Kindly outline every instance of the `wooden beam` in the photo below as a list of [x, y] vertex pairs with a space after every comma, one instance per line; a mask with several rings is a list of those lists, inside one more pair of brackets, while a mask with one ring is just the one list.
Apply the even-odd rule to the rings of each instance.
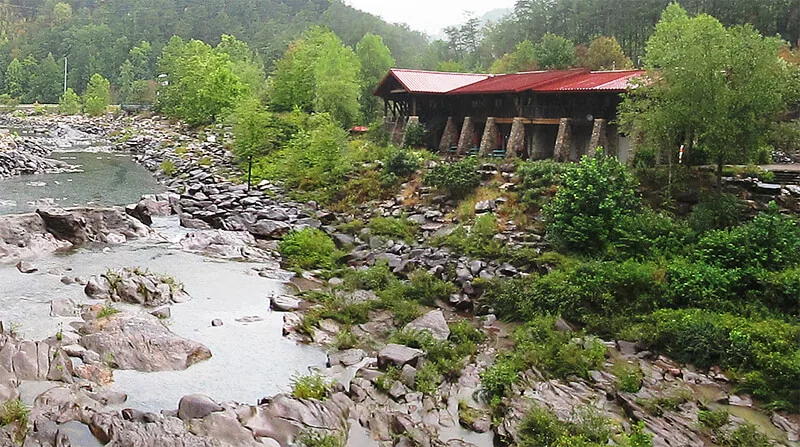
[[[561, 122], [559, 118], [533, 118], [535, 119], [522, 118], [521, 120], [523, 124], [532, 124], [553, 125], [557, 125]], [[515, 118], [495, 118], [495, 124], [512, 124], [514, 119]]]

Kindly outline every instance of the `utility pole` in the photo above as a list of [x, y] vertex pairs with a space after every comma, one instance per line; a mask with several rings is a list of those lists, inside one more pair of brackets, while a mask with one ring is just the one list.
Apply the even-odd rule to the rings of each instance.
[[64, 61], [64, 93], [66, 93], [67, 87], [67, 56], [65, 56]]

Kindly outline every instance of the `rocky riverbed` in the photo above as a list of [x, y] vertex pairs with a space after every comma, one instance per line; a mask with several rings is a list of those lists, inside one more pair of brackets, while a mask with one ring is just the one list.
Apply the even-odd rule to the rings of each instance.
[[[441, 196], [410, 204], [403, 197], [366, 207], [360, 215], [340, 215], [321, 209], [314, 203], [296, 203], [286, 198], [279, 185], [264, 182], [248, 190], [226, 146], [231, 137], [222, 126], [200, 134], [156, 118], [97, 119], [71, 118], [35, 118], [8, 124], [108, 140], [108, 150], [133, 154], [136, 161], [153, 173], [165, 189], [125, 208], [57, 210], [40, 209], [36, 214], [0, 217], [0, 251], [3, 261], [17, 266], [0, 269], [0, 279], [12, 273], [26, 279], [18, 286], [48, 305], [52, 320], [25, 332], [25, 311], [17, 313], [23, 327], [4, 326], [0, 340], [0, 402], [18, 396], [32, 408], [27, 421], [8, 424], [0, 432], [0, 446], [27, 432], [24, 446], [75, 445], [166, 446], [257, 445], [290, 446], [305, 432], [337, 435], [348, 445], [488, 446], [516, 439], [519, 422], [533, 402], [550, 408], [562, 421], [574, 418], [577, 410], [589, 407], [628, 431], [632, 423], [642, 420], [657, 446], [715, 445], [697, 421], [698, 405], [729, 410], [731, 417], [724, 429], [730, 431], [747, 421], [756, 424], [780, 445], [798, 445], [797, 415], [760, 413], [747, 396], [736, 396], [722, 373], [697, 371], [624, 341], [608, 341], [604, 368], [590, 373], [590, 379], [548, 380], [532, 368], [509, 395], [499, 424], [480, 397], [479, 373], [490, 365], [514, 328], [500, 322], [477, 304], [479, 280], [524, 275], [541, 267], [535, 265], [519, 267], [463, 257], [427, 244], [428, 237], [452, 231], [455, 225], [446, 217], [456, 204]], [[488, 336], [456, 379], [441, 382], [431, 394], [414, 391], [413, 380], [425, 361], [422, 351], [388, 342], [386, 336], [398, 327], [388, 311], [371, 311], [368, 322], [352, 327], [360, 348], [337, 351], [332, 345], [342, 328], [335, 320], [321, 319], [311, 340], [296, 330], [302, 316], [313, 304], [293, 297], [281, 284], [292, 276], [279, 268], [275, 242], [290, 231], [311, 227], [322, 229], [347, 251], [350, 267], [359, 268], [383, 261], [401, 278], [418, 268], [457, 285], [456, 293], [437, 301], [438, 306], [407, 326], [444, 341], [451, 334], [447, 324], [468, 318]], [[415, 243], [387, 240], [363, 231], [352, 235], [336, 229], [339, 223], [401, 213], [420, 224], [421, 236]], [[283, 395], [291, 375], [310, 365], [337, 383], [326, 402]], [[636, 393], [619, 392], [612, 368], [621, 361], [640, 366], [644, 386]], [[501, 236], [507, 244], [544, 249], [543, 235], [525, 234], [510, 226]], [[642, 402], [689, 394], [658, 416], [644, 408]], [[506, 166], [482, 166], [485, 177], [503, 176], [511, 189], [515, 174]], [[8, 306], [34, 310], [20, 304], [21, 289], [3, 291]], [[69, 270], [50, 253], [76, 252]], [[303, 282], [302, 287], [336, 287], [340, 279]], [[373, 292], [356, 290], [346, 300], [375, 300]], [[491, 211], [503, 198], [477, 203], [476, 212]], [[401, 373], [391, 384], [380, 380], [390, 366]], [[326, 361], [318, 348], [296, 345], [302, 339], [329, 351]], [[175, 395], [187, 383], [197, 384], [193, 392]], [[164, 227], [168, 215], [182, 225]], [[562, 321], [558, 330], [570, 331], [569, 325]]]

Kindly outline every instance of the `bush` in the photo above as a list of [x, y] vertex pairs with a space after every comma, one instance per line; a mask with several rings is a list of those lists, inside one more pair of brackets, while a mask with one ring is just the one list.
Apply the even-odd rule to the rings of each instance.
[[358, 340], [356, 336], [352, 333], [350, 329], [344, 329], [336, 335], [334, 342], [334, 346], [337, 350], [341, 350], [352, 349], [358, 344]]
[[30, 409], [23, 404], [21, 400], [17, 399], [13, 399], [5, 402], [0, 408], [0, 427], [12, 424], [17, 424], [14, 435], [14, 439], [21, 445], [28, 431], [28, 426], [30, 414]]
[[552, 160], [525, 161], [519, 165], [517, 169], [517, 173], [520, 179], [520, 184], [518, 188], [521, 198], [521, 202], [529, 207], [538, 208], [548, 201], [550, 197], [554, 195], [558, 187], [562, 185], [563, 179], [563, 174], [574, 166], [568, 163], [559, 163]]
[[688, 219], [688, 223], [692, 230], [699, 234], [705, 233], [714, 230], [719, 230], [734, 227], [741, 223], [745, 209], [744, 204], [739, 198], [731, 194], [719, 193], [704, 196], [698, 204], [693, 209]]
[[584, 156], [581, 162], [576, 168], [566, 171], [563, 175], [563, 184], [558, 190], [555, 197], [545, 208], [548, 237], [557, 248], [564, 251], [587, 254], [602, 253], [614, 238], [623, 215], [632, 213], [638, 202], [635, 196], [636, 182], [627, 170], [616, 158], [604, 156], [601, 151], [594, 157]]
[[407, 299], [429, 306], [434, 306], [437, 299], [448, 301], [451, 294], [456, 293], [456, 287], [451, 283], [440, 279], [424, 270], [417, 270], [409, 275], [409, 282], [403, 292], [403, 296]]
[[284, 237], [282, 241], [278, 244], [278, 248], [281, 255], [286, 262], [293, 267], [303, 269], [312, 269], [317, 268], [330, 269], [335, 266], [338, 256], [333, 240], [321, 230], [310, 228], [299, 231], [293, 231]]
[[767, 437], [759, 432], [755, 426], [751, 424], [742, 424], [730, 434], [721, 436], [719, 441], [722, 446], [729, 447], [768, 447], [773, 445]]
[[398, 240], [402, 240], [411, 243], [415, 240], [418, 226], [419, 225], [414, 222], [404, 218], [382, 217], [377, 217], [370, 220], [369, 227], [372, 233], [379, 236], [383, 236]]
[[160, 165], [162, 172], [166, 175], [170, 177], [174, 176], [177, 171], [177, 168], [174, 163], [170, 160], [163, 160]]
[[613, 237], [613, 252], [619, 257], [625, 258], [650, 259], [669, 258], [680, 252], [684, 247], [690, 235], [687, 227], [679, 223], [663, 213], [657, 213], [648, 207], [639, 212], [622, 215]]
[[724, 410], [717, 410], [713, 411], [699, 410], [697, 416], [699, 422], [713, 430], [716, 430], [727, 424], [729, 420], [729, 415], [728, 411]]
[[741, 226], [725, 230], [710, 231], [698, 242], [697, 257], [706, 262], [723, 268], [747, 270], [753, 272], [762, 269], [777, 271], [796, 266], [800, 263], [800, 227], [796, 218], [782, 215], [778, 206], [773, 201], [767, 209], [750, 222]]
[[638, 392], [642, 385], [643, 374], [639, 366], [628, 363], [623, 363], [621, 362], [616, 364], [612, 370], [612, 372], [617, 378], [617, 385], [618, 389], [625, 392], [634, 393]]
[[612, 424], [609, 419], [601, 415], [593, 407], [576, 407], [569, 421], [562, 421], [549, 409], [536, 404], [526, 415], [520, 423], [517, 439], [519, 447], [599, 447], [608, 444], [612, 434], [611, 428]]
[[343, 447], [344, 443], [340, 435], [336, 435], [320, 431], [307, 430], [303, 432], [298, 436], [297, 441], [301, 447]]
[[683, 259], [675, 259], [667, 268], [664, 307], [677, 308], [685, 308], [690, 307], [708, 309], [733, 311], [739, 308], [740, 301], [733, 301], [737, 298], [742, 299], [746, 297], [738, 295], [741, 278], [740, 271], [721, 268], [700, 262], [693, 262]]
[[424, 146], [424, 139], [428, 132], [425, 126], [419, 123], [409, 123], [406, 127], [404, 134], [403, 147], [418, 148]]
[[59, 105], [58, 110], [60, 114], [69, 115], [76, 115], [80, 113], [82, 108], [80, 99], [78, 95], [76, 94], [72, 88], [68, 88], [64, 93], [59, 99]]
[[92, 116], [98, 116], [103, 114], [111, 102], [110, 89], [110, 82], [99, 74], [93, 74], [86, 88], [84, 95], [85, 112]]
[[438, 242], [449, 247], [459, 253], [470, 256], [480, 258], [498, 258], [505, 254], [507, 250], [503, 242], [494, 238], [500, 231], [495, 215], [490, 213], [478, 216], [471, 227], [467, 228], [463, 226], [459, 227]]
[[516, 363], [514, 357], [499, 357], [493, 364], [480, 374], [482, 392], [492, 406], [497, 406], [500, 402], [502, 398], [506, 396], [511, 386], [519, 380], [520, 374], [519, 367]]
[[403, 330], [397, 332], [390, 337], [389, 342], [401, 344], [424, 351], [426, 355], [424, 364], [417, 372], [414, 386], [416, 390], [430, 395], [435, 392], [442, 376], [448, 380], [454, 380], [458, 378], [463, 367], [463, 359], [467, 355], [462, 355], [464, 348], [448, 340], [441, 341], [434, 339], [429, 331], [421, 331]]
[[480, 184], [480, 176], [477, 172], [477, 159], [474, 157], [467, 157], [466, 159], [451, 163], [442, 163], [430, 169], [423, 179], [425, 185], [445, 190], [450, 194], [458, 198], [463, 197], [469, 193]]
[[291, 378], [292, 396], [298, 399], [304, 399], [327, 400], [332, 387], [330, 383], [325, 378], [317, 373], [308, 375], [296, 375]]
[[397, 150], [386, 160], [383, 172], [394, 175], [400, 178], [406, 178], [415, 173], [420, 166], [419, 162], [413, 154], [406, 150]]

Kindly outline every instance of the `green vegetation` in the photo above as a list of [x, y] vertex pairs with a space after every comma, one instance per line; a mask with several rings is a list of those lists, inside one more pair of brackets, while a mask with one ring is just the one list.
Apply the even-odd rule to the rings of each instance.
[[342, 436], [320, 431], [309, 430], [301, 433], [298, 437], [297, 441], [301, 447], [343, 447], [344, 443], [340, 437]]
[[121, 311], [119, 309], [111, 305], [104, 305], [100, 310], [97, 315], [97, 319], [106, 318], [117, 314]]
[[475, 219], [473, 223], [470, 227], [460, 226], [448, 235], [443, 237], [438, 242], [460, 253], [478, 258], [488, 259], [497, 258], [507, 253], [505, 244], [494, 237], [500, 232], [495, 214], [483, 214]]
[[28, 426], [30, 413], [30, 409], [23, 404], [19, 399], [13, 399], [5, 402], [0, 408], [0, 426], [6, 426], [12, 424], [16, 424], [16, 427], [14, 431], [14, 439], [21, 445], [28, 431]]
[[82, 109], [82, 105], [79, 96], [69, 87], [59, 99], [59, 107], [58, 109], [59, 113], [67, 115], [76, 115], [80, 113]]
[[162, 172], [166, 175], [170, 177], [174, 176], [177, 171], [177, 167], [175, 165], [173, 161], [167, 159], [163, 161], [162, 161], [160, 165]]
[[643, 374], [639, 366], [628, 363], [618, 362], [611, 371], [617, 378], [617, 386], [620, 391], [632, 393], [638, 392], [642, 385]]
[[83, 98], [84, 108], [87, 113], [92, 116], [98, 116], [103, 114], [111, 103], [110, 84], [108, 80], [98, 74], [94, 74], [91, 78], [88, 84]]
[[591, 407], [578, 407], [568, 421], [559, 420], [555, 414], [547, 408], [535, 405], [527, 414], [520, 424], [518, 435], [518, 445], [522, 447], [549, 447], [553, 446], [578, 447], [596, 447], [607, 445], [609, 441], [613, 439], [616, 445], [626, 445], [632, 447], [641, 447], [652, 446], [652, 435], [644, 435], [643, 430], [643, 422], [633, 426], [630, 436], [623, 434], [614, 436], [612, 421], [599, 414]]
[[729, 422], [729, 413], [725, 410], [713, 410], [715, 411], [700, 410], [697, 415], [698, 421], [707, 427], [713, 430], [716, 430], [725, 425]]
[[469, 157], [462, 160], [451, 163], [441, 163], [429, 170], [423, 179], [426, 185], [445, 190], [452, 195], [458, 198], [462, 198], [477, 187], [480, 183], [480, 177], [476, 170], [478, 161], [473, 157]]
[[284, 237], [278, 246], [279, 251], [285, 262], [294, 268], [305, 269], [313, 269], [317, 268], [330, 269], [334, 267], [340, 255], [335, 246], [333, 241], [330, 237], [320, 230], [312, 228], [308, 228], [300, 231], [293, 231]]
[[313, 399], [322, 401], [327, 400], [331, 392], [332, 386], [325, 378], [317, 373], [306, 375], [296, 375], [291, 378], [292, 397], [299, 399]]
[[382, 236], [411, 243], [415, 240], [418, 226], [416, 223], [403, 218], [382, 217], [372, 218], [368, 226], [372, 233], [378, 236]]

